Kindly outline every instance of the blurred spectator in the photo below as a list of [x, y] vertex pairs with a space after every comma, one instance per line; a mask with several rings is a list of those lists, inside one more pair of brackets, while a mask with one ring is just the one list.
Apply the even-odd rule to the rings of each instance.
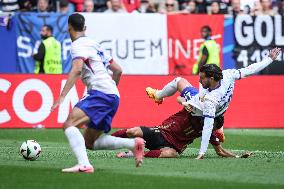
[[241, 13], [242, 13], [240, 6], [240, 0], [232, 0], [231, 4], [232, 8], [232, 12], [233, 16], [235, 16]]
[[230, 4], [229, 0], [220, 0], [219, 5], [220, 11], [218, 11], [222, 14], [228, 14], [228, 5]]
[[84, 0], [69, 0], [69, 2], [75, 5], [75, 10], [78, 12], [83, 12], [84, 8]]
[[18, 0], [1, 0], [0, 3], [0, 8], [2, 5], [2, 11], [5, 12], [11, 12], [19, 10], [19, 7]]
[[150, 0], [141, 0], [141, 4], [138, 10], [137, 11], [141, 13], [155, 13], [156, 11], [154, 4], [151, 2], [148, 1]]
[[[262, 13], [262, 9], [263, 11], [261, 3], [259, 1], [255, 1], [254, 4], [254, 5], [251, 11], [251, 15], [255, 16], [263, 14]], [[243, 11], [245, 14], [249, 14], [249, 10], [247, 9], [251, 8], [247, 5], [244, 9]]]
[[65, 14], [69, 13], [69, 1], [67, 0], [60, 0], [59, 3], [59, 12], [63, 14]]
[[94, 2], [94, 11], [97, 12], [105, 12], [103, 11], [107, 10], [107, 2], [109, 1], [105, 0], [96, 0], [92, 1]]
[[284, 15], [284, 0], [281, 0], [278, 5], [278, 13], [282, 15]]
[[186, 5], [185, 10], [184, 8], [184, 13], [194, 14], [197, 13], [197, 9], [196, 4], [194, 0], [189, 0]]
[[165, 14], [172, 14], [177, 12], [178, 10], [178, 2], [175, 0], [166, 0], [164, 5], [162, 7], [160, 11], [160, 13]]
[[139, 9], [141, 3], [140, 0], [121, 0], [126, 11], [130, 13], [134, 11], [135, 10]]
[[19, 3], [20, 11], [25, 12], [27, 12], [32, 11], [37, 4], [36, 0], [19, 0], [18, 3]]
[[48, 12], [49, 10], [49, 6], [48, 8], [49, 2], [48, 0], [38, 0], [37, 7], [36, 13], [37, 12]]
[[220, 9], [220, 5], [218, 1], [213, 1], [211, 4], [210, 8], [211, 12], [211, 14], [221, 14]]
[[48, 25], [44, 25], [41, 30], [40, 34], [43, 41], [41, 43], [36, 54], [33, 55], [33, 57], [36, 61], [34, 73], [59, 74], [62, 74], [61, 50], [61, 46], [60, 42], [56, 40], [53, 36], [53, 30], [52, 26]]
[[126, 11], [124, 9], [120, 0], [110, 0], [110, 8], [109, 8], [104, 12], [107, 13], [126, 13]]
[[277, 13], [272, 9], [272, 1], [270, 0], [260, 0], [260, 1], [262, 8], [262, 14], [269, 15], [273, 16], [274, 15]]
[[85, 0], [84, 3], [84, 12], [94, 12], [94, 4], [93, 0]]
[[202, 14], [207, 14], [207, 8], [205, 0], [196, 0], [197, 13]]

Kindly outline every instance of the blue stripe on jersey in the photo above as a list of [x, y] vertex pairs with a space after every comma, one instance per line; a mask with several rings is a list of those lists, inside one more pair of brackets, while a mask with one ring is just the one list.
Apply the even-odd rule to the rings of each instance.
[[105, 52], [101, 51], [97, 50], [97, 53], [100, 57], [102, 61], [102, 63], [104, 64], [105, 68], [108, 62], [105, 58], [104, 53]]
[[215, 118], [215, 116], [203, 115], [203, 117], [211, 118]]
[[95, 74], [93, 69], [92, 68], [90, 64], [90, 59], [87, 58], [87, 59], [83, 57], [75, 57], [71, 60], [73, 61], [79, 59], [83, 60], [83, 61], [86, 65], [91, 71], [94, 75]]

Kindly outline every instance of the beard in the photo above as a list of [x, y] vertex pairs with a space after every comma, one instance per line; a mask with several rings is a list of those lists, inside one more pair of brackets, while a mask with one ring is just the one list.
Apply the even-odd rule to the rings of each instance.
[[41, 39], [44, 40], [48, 38], [49, 37], [45, 35], [41, 35]]

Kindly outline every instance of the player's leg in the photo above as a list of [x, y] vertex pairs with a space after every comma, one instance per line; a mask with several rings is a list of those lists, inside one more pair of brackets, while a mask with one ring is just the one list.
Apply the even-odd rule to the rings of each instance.
[[118, 130], [111, 134], [113, 136], [123, 138], [132, 138], [139, 137], [143, 138], [143, 133], [140, 127], [135, 127], [127, 129], [122, 129]]
[[176, 150], [172, 148], [168, 147], [166, 147], [159, 149], [155, 150], [151, 150], [145, 153], [145, 157], [152, 158], [176, 158], [178, 154]]
[[90, 120], [88, 116], [80, 109], [76, 107], [75, 107], [69, 115], [67, 119], [64, 123], [63, 126], [64, 132], [67, 138], [71, 148], [75, 155], [78, 161], [78, 165], [75, 166], [70, 168], [64, 169], [61, 171], [66, 172], [93, 172], [94, 170], [89, 161], [87, 155], [84, 138], [81, 133], [77, 127], [78, 127], [89, 122]]
[[168, 83], [160, 90], [149, 87], [146, 88], [146, 92], [149, 98], [153, 99], [156, 103], [160, 104], [163, 102], [163, 98], [168, 97], [174, 95], [178, 90], [180, 93], [187, 87], [192, 87], [192, 86], [186, 79], [179, 77], [175, 78], [175, 79]]
[[113, 150], [117, 149], [126, 148], [131, 150], [135, 153], [136, 166], [139, 166], [141, 164], [144, 157], [144, 140], [141, 138], [130, 139], [126, 138], [121, 138], [108, 135], [100, 135], [103, 133], [107, 133], [111, 130], [111, 126], [112, 120], [117, 110], [119, 103], [119, 98], [115, 95], [109, 95], [98, 92], [96, 92], [93, 97], [92, 104], [88, 106], [88, 110], [90, 117], [91, 121], [88, 125], [88, 129], [86, 130], [85, 135], [86, 145], [88, 149], [99, 150]]
[[135, 162], [137, 167], [141, 166], [144, 156], [144, 148], [145, 144], [143, 139], [138, 137], [132, 139], [128, 138], [122, 138], [109, 135], [102, 135], [101, 136], [102, 132], [92, 128], [88, 128], [85, 133], [86, 145], [88, 149], [93, 150], [109, 150], [124, 149], [128, 149], [132, 151], [135, 157]]

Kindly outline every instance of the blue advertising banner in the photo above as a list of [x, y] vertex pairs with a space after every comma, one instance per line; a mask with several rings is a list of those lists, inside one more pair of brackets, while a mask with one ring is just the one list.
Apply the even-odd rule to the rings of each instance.
[[[19, 71], [17, 61], [17, 51], [16, 42], [15, 23], [13, 17], [10, 21], [9, 19], [9, 25], [1, 24], [0, 22], [0, 50], [1, 54], [0, 65], [0, 73], [19, 73]], [[0, 14], [0, 19], [1, 21], [1, 17], [4, 18]]]
[[234, 22], [233, 18], [226, 18], [224, 21], [224, 30], [223, 49], [223, 67], [221, 68], [226, 69], [233, 69], [236, 67], [236, 63], [232, 53], [234, 48], [235, 41], [234, 36]]
[[34, 73], [35, 62], [32, 55], [36, 53], [39, 46], [41, 42], [40, 31], [43, 25], [47, 24], [53, 26], [53, 36], [61, 43], [62, 49], [62, 57], [63, 73], [68, 73], [71, 67], [70, 61], [71, 63], [71, 57], [70, 53], [71, 45], [71, 40], [67, 30], [68, 30], [67, 26], [68, 18], [68, 14], [48, 13], [20, 13], [15, 15], [17, 42], [17, 54], [18, 58], [19, 70], [22, 73]]

